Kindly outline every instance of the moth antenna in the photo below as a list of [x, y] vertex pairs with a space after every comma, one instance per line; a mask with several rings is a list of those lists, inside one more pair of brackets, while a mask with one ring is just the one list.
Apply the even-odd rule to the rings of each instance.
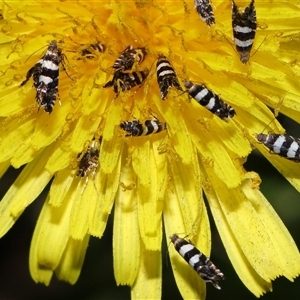
[[46, 47], [48, 47], [48, 45], [45, 45], [35, 51], [29, 55], [25, 61], [25, 64], [29, 59], [30, 58], [36, 53], [42, 49]]
[[263, 40], [260, 44], [256, 50], [255, 48], [255, 50], [251, 56], [250, 55], [249, 61], [250, 59], [251, 58], [256, 54], [256, 53], [264, 42], [266, 41], [267, 37], [266, 35]]
[[260, 134], [264, 134], [262, 133], [268, 128], [270, 124], [276, 120], [276, 119], [275, 115], [274, 117], [263, 129], [261, 133], [260, 131]]

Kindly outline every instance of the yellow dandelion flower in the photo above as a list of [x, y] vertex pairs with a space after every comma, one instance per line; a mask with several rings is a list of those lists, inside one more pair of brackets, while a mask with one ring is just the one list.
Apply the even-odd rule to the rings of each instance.
[[[161, 248], [164, 226], [167, 239], [175, 233], [186, 233], [200, 251], [209, 257], [211, 244], [210, 227], [202, 192], [206, 195], [210, 209], [230, 260], [243, 283], [256, 297], [272, 289], [271, 281], [282, 275], [292, 281], [300, 272], [299, 252], [289, 232], [259, 189], [260, 179], [256, 173], [244, 171], [243, 164], [254, 145], [265, 154], [290, 182], [299, 190], [298, 165], [268, 153], [254, 137], [268, 126], [274, 131], [282, 133], [283, 129], [267, 106], [283, 113], [299, 122], [299, 64], [297, 58], [299, 43], [299, 4], [268, 1], [255, 3], [258, 25], [250, 62], [243, 64], [232, 42], [231, 1], [216, 2], [213, 7], [215, 24], [210, 20], [208, 25], [200, 19], [192, 1], [112, 1], [70, 1], [2, 2], [1, 18], [0, 103], [1, 124], [0, 173], [4, 174], [10, 165], [16, 168], [26, 165], [0, 203], [0, 236], [5, 235], [28, 205], [34, 201], [52, 179], [50, 191], [38, 219], [30, 249], [30, 272], [34, 280], [48, 285], [54, 272], [58, 278], [74, 284], [79, 277], [90, 236], [102, 237], [110, 214], [114, 211], [113, 248], [114, 273], [117, 285], [130, 285], [132, 298], [160, 299], [161, 295], [162, 267]], [[185, 299], [205, 299], [205, 283], [171, 246], [170, 259], [178, 288]], [[194, 84], [206, 92], [210, 91], [215, 99], [223, 98], [227, 115], [223, 116], [210, 105], [204, 107], [191, 97]]]

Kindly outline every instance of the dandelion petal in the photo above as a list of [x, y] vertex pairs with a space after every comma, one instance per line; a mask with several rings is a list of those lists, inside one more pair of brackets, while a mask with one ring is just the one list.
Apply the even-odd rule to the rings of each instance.
[[[277, 217], [274, 211], [268, 206], [266, 206], [266, 200], [262, 201], [261, 196], [258, 192], [250, 191], [253, 187], [249, 184], [244, 182], [242, 186], [235, 189], [234, 193], [224, 187], [224, 185], [214, 178], [209, 176], [211, 182], [220, 198], [220, 206], [232, 231], [235, 236], [240, 247], [250, 263], [255, 270], [265, 281], [269, 282], [278, 276], [283, 275], [289, 278], [297, 276], [299, 272], [299, 253], [287, 231]], [[289, 264], [290, 256], [297, 262], [296, 267], [297, 270], [285, 267]], [[280, 246], [277, 244], [280, 240]]]
[[153, 99], [157, 107], [163, 115], [168, 125], [168, 134], [171, 136], [173, 145], [177, 153], [182, 159], [185, 164], [191, 163], [192, 152], [193, 146], [192, 148], [191, 140], [189, 137], [189, 133], [182, 115], [182, 112], [176, 104], [176, 102], [171, 101], [165, 102], [167, 101], [161, 101], [161, 99], [154, 94]]
[[250, 179], [244, 182], [243, 186], [243, 190], [245, 193], [263, 222], [266, 231], [269, 235], [276, 250], [278, 263], [281, 271], [278, 275], [282, 275], [291, 281], [300, 274], [300, 255], [296, 245], [292, 238], [290, 234], [277, 214], [270, 204], [259, 190], [251, 188], [252, 183]]
[[89, 240], [89, 235], [86, 235], [81, 241], [70, 238], [69, 239], [60, 262], [55, 272], [55, 273], [59, 279], [70, 283], [71, 284], [75, 284], [80, 274], [81, 270], [84, 260]]
[[156, 171], [156, 167], [153, 155], [154, 154], [150, 155], [150, 140], [144, 140], [140, 141], [133, 141], [132, 145], [134, 150], [133, 149], [132, 158], [132, 165], [134, 170], [138, 177], [141, 184], [147, 187], [151, 185], [155, 188], [155, 183], [156, 185], [155, 179], [153, 184], [152, 179], [152, 175], [157, 172]]
[[121, 118], [123, 109], [118, 100], [115, 100], [110, 106], [110, 108], [107, 114], [107, 118], [105, 127], [103, 133], [104, 140], [111, 141], [111, 139], [116, 139], [115, 129], [118, 127], [121, 122]]
[[89, 199], [96, 197], [97, 199], [97, 191], [96, 191], [92, 181], [94, 179], [89, 179], [86, 186], [85, 180], [81, 180], [80, 184], [78, 184], [72, 196], [73, 201], [74, 200], [71, 211], [70, 218], [70, 235], [73, 239], [78, 240], [83, 240], [86, 235], [88, 231], [88, 225], [89, 203]]
[[138, 211], [138, 215], [140, 231], [141, 237], [147, 250], [157, 251], [161, 249], [162, 231], [162, 224], [161, 220], [162, 215], [163, 203], [157, 199], [156, 189], [154, 188], [146, 187], [142, 185], [137, 180], [137, 193]]
[[265, 281], [262, 277], [258, 275], [249, 262], [239, 245], [234, 234], [231, 229], [221, 208], [217, 197], [213, 190], [209, 188], [204, 188], [217, 228], [226, 249], [227, 254], [241, 280], [244, 284], [257, 298], [267, 291], [272, 291], [272, 286], [271, 282]]
[[[230, 4], [215, 0], [216, 28], [209, 28], [200, 21], [192, 1], [178, 1], [178, 6], [166, 1], [102, 1], [99, 14], [99, 1], [75, 1], [42, 1], [38, 4], [4, 0], [0, 10], [1, 36], [0, 51], [0, 176], [8, 169], [9, 163], [16, 168], [28, 164], [0, 202], [0, 236], [4, 235], [28, 205], [51, 183], [50, 193], [42, 209], [33, 236], [30, 253], [30, 271], [34, 280], [48, 285], [54, 271], [58, 278], [74, 284], [80, 274], [90, 235], [102, 238], [114, 205], [114, 224], [113, 249], [116, 284], [131, 286], [132, 299], [160, 299], [162, 295], [162, 258], [161, 247], [164, 227], [168, 237], [177, 234], [187, 235], [199, 250], [209, 257], [211, 246], [210, 226], [203, 196], [204, 191], [229, 257], [245, 286], [257, 296], [272, 289], [271, 281], [278, 276], [284, 276], [292, 281], [300, 272], [300, 256], [297, 247], [281, 221], [259, 190], [260, 180], [256, 172], [246, 172], [242, 165], [255, 145], [300, 192], [300, 165], [271, 154], [256, 139], [257, 134], [270, 130], [281, 134], [284, 130], [274, 117], [280, 111], [300, 123], [299, 78], [300, 74], [299, 45], [299, 4], [256, 1], [259, 27], [253, 46], [253, 56], [243, 65], [229, 40], [232, 35]], [[204, 299], [206, 295], [206, 283], [171, 245], [170, 257], [176, 283], [184, 299]], [[198, 103], [184, 87], [186, 81], [203, 84], [214, 94], [224, 100], [225, 110], [231, 108], [228, 121], [219, 111], [214, 97], [205, 108]], [[147, 129], [158, 123], [166, 124], [166, 130], [139, 136], [127, 136], [120, 124], [134, 121]], [[172, 66], [173, 73], [163, 72], [168, 96], [162, 102], [156, 66], [160, 56], [166, 56]], [[101, 144], [85, 163], [85, 169], [91, 171], [82, 178], [77, 178], [78, 154], [85, 153], [92, 140], [101, 138]], [[49, 115], [44, 111], [43, 102], [54, 110]], [[50, 41], [55, 51], [48, 49], [54, 58], [45, 55]], [[127, 67], [116, 69], [116, 63]]]
[[54, 207], [60, 207], [69, 189], [70, 188], [74, 178], [75, 177], [70, 174], [70, 170], [71, 169], [67, 168], [63, 170], [58, 172], [57, 173], [51, 185], [50, 192], [50, 197], [49, 204]]
[[137, 277], [131, 289], [131, 299], [161, 299], [161, 281], [162, 271], [161, 262], [162, 264], [161, 257], [161, 251], [149, 251], [144, 248], [142, 243], [141, 245], [141, 254], [138, 272]]
[[3, 161], [8, 159], [12, 157], [15, 152], [20, 146], [28, 136], [32, 136], [33, 132], [34, 132], [34, 128], [36, 121], [34, 118], [29, 118], [31, 119], [27, 120], [21, 124], [17, 124], [19, 123], [14, 119], [9, 122], [5, 127], [5, 136], [1, 138], [0, 151], [0, 161]]
[[93, 137], [101, 120], [101, 118], [93, 118], [92, 116], [88, 115], [89, 116], [83, 115], [85, 116], [81, 116], [77, 123], [72, 135], [71, 142], [71, 148], [74, 153], [80, 153], [82, 149], [82, 145], [84, 145], [86, 141], [91, 140], [92, 140]]
[[[83, 104], [83, 113], [86, 115], [90, 114], [96, 110], [99, 115], [102, 113], [107, 104], [107, 99], [110, 99], [109, 98], [107, 94], [107, 90], [103, 90], [101, 86], [101, 88], [95, 88], [95, 82], [96, 78], [93, 76], [89, 77], [85, 83], [84, 81], [84, 87], [82, 93], [82, 99], [84, 99]], [[102, 76], [100, 77], [102, 78], [104, 77], [102, 72], [100, 72]], [[103, 81], [105, 80], [104, 78]]]
[[56, 140], [62, 131], [66, 121], [66, 117], [71, 109], [69, 102], [62, 104], [56, 112], [49, 115], [45, 113], [41, 113], [38, 117], [36, 121], [35, 131], [34, 132], [31, 143], [34, 149], [39, 149], [48, 145]]
[[7, 192], [0, 203], [0, 236], [3, 236], [13, 225], [24, 210], [41, 192], [45, 187], [52, 177], [53, 176], [46, 171], [44, 169], [45, 164], [43, 163], [51, 150], [47, 149], [46, 151], [42, 152], [38, 158], [38, 160], [28, 164], [27, 165]]
[[[0, 116], [3, 117], [8, 116], [22, 112], [24, 110], [24, 106], [28, 107], [32, 106], [32, 102], [26, 101], [29, 103], [24, 103], [24, 98], [20, 96], [20, 91], [18, 86], [13, 87], [15, 88], [9, 88], [3, 89], [0, 93], [0, 104], [1, 110]], [[30, 93], [30, 97], [28, 94], [27, 98], [28, 100], [31, 96], [31, 100], [34, 96]], [[6, 85], [1, 85], [1, 87]]]
[[172, 179], [169, 183], [171, 188], [167, 193], [167, 201], [174, 201], [173, 196], [180, 205], [182, 217], [184, 221], [185, 227], [188, 232], [187, 233], [192, 231], [193, 226], [198, 223], [198, 218], [199, 218], [203, 208], [202, 204], [203, 202], [201, 190], [201, 185], [199, 173], [198, 163], [190, 165], [185, 165], [181, 161], [173, 162], [170, 167], [170, 171]]
[[[102, 173], [104, 172], [100, 172], [95, 176], [96, 187], [100, 186], [99, 187], [99, 196], [94, 198], [90, 199], [89, 226], [89, 233], [94, 236], [101, 237], [106, 227], [108, 217], [111, 212], [112, 206], [113, 206], [117, 191], [119, 187], [120, 181], [119, 183], [121, 164], [121, 158], [112, 172], [113, 173], [107, 174]], [[97, 182], [101, 182], [98, 186]]]
[[102, 142], [101, 152], [100, 159], [101, 170], [105, 173], [112, 173], [117, 164], [117, 163], [120, 158], [123, 142], [115, 135], [112, 140], [108, 141], [104, 140]]
[[[119, 189], [115, 202], [114, 217], [113, 240], [113, 249], [114, 271], [116, 281], [118, 285], [133, 285], [138, 273], [140, 261], [141, 239], [139, 234], [138, 217], [136, 198], [136, 189]], [[121, 173], [120, 182], [128, 187], [135, 183], [135, 175], [131, 168], [124, 166]]]
[[[167, 194], [164, 210], [164, 222], [167, 240], [169, 240], [169, 236], [175, 233], [186, 235], [190, 237], [198, 248], [205, 254], [209, 255], [211, 243], [209, 221], [205, 207], [199, 208], [192, 210], [192, 203], [189, 196], [185, 198], [187, 203], [185, 204], [181, 198], [176, 195], [179, 193], [174, 193], [177, 183], [176, 179], [168, 184], [171, 192]], [[171, 245], [168, 249], [169, 254], [175, 279], [183, 299], [205, 299], [206, 295], [206, 285], [204, 281], [200, 279], [199, 275], [188, 265]], [[188, 206], [190, 209], [189, 214], [187, 212]], [[187, 219], [188, 214], [191, 217]], [[200, 201], [204, 205], [204, 201]], [[176, 219], [176, 223], [174, 223], [174, 219]]]
[[10, 162], [8, 161], [4, 161], [0, 163], [0, 179], [3, 175], [8, 169], [10, 165]]
[[[11, 163], [13, 167], [18, 168], [21, 166], [30, 162], [39, 155], [42, 151], [42, 149], [38, 150], [34, 149], [32, 146], [31, 142], [31, 138], [29, 138], [23, 143], [22, 143], [14, 153], [11, 160]], [[50, 146], [53, 147], [53, 145]]]
[[[68, 193], [66, 198], [69, 201], [64, 201], [59, 208], [53, 208], [48, 202], [48, 198], [45, 202], [37, 222], [35, 229], [31, 247], [37, 248], [38, 263], [50, 269], [54, 270], [59, 264], [64, 251], [69, 239], [69, 223], [70, 214], [72, 206], [72, 201], [70, 201], [73, 192], [71, 188]], [[53, 245], [57, 245], [54, 248]]]
[[31, 244], [29, 256], [29, 267], [31, 276], [36, 283], [40, 282], [48, 286], [52, 277], [53, 274], [53, 270], [42, 265], [40, 263], [38, 259], [38, 245], [39, 247], [38, 241], [39, 235], [37, 234], [37, 230], [35, 230], [31, 242]]
[[64, 140], [61, 144], [57, 146], [48, 160], [48, 161], [45, 168], [52, 174], [53, 174], [58, 171], [66, 168], [69, 166], [71, 158], [71, 150], [70, 143], [69, 139]]

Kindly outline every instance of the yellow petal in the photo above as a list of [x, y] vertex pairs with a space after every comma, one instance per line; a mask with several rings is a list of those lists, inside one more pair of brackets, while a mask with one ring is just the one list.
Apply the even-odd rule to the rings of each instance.
[[78, 153], [82, 151], [83, 146], [88, 140], [92, 140], [93, 137], [98, 127], [101, 120], [101, 118], [94, 117], [90, 115], [85, 115], [81, 116], [77, 123], [72, 136], [71, 143], [71, 148], [74, 153]]
[[47, 202], [45, 202], [39, 217], [35, 230], [34, 234], [36, 237], [34, 240], [35, 244], [34, 247], [37, 248], [36, 253], [38, 259], [38, 263], [52, 270], [55, 270], [59, 264], [69, 239], [69, 224], [71, 208], [73, 203], [69, 200], [72, 196], [75, 185], [73, 184], [66, 197], [67, 201], [63, 201], [62, 205], [58, 208], [54, 208]]
[[94, 198], [90, 199], [89, 224], [89, 233], [94, 236], [101, 237], [106, 227], [108, 217], [111, 212], [112, 206], [113, 206], [117, 191], [119, 187], [119, 183], [121, 164], [121, 159], [119, 159], [116, 166], [113, 171], [109, 174], [105, 174], [101, 171], [96, 173], [95, 181], [97, 189], [99, 196]]
[[83, 104], [83, 114], [88, 115], [96, 110], [97, 110], [97, 112], [98, 116], [102, 114], [107, 106], [107, 102], [109, 98], [107, 94], [108, 94], [108, 91], [103, 89], [101, 85], [99, 83], [104, 81], [105, 74], [100, 70], [96, 70], [94, 74], [88, 78], [83, 77], [82, 79], [84, 79], [83, 83], [84, 87], [82, 93], [82, 99], [84, 99]]
[[254, 104], [249, 111], [241, 111], [241, 118], [237, 120], [240, 125], [245, 128], [245, 132], [249, 131], [249, 138], [251, 141], [255, 141], [255, 134], [260, 133], [265, 130], [269, 130], [270, 127], [272, 131], [279, 132], [283, 132], [283, 129], [279, 122], [275, 120], [273, 113], [260, 101], [256, 99]]
[[193, 146], [192, 148], [191, 140], [189, 137], [189, 133], [183, 118], [181, 109], [181, 105], [179, 102], [178, 98], [174, 97], [168, 97], [167, 101], [162, 101], [160, 97], [158, 97], [159, 93], [153, 95], [153, 100], [160, 112], [164, 117], [168, 126], [168, 133], [172, 139], [172, 143], [177, 153], [181, 158], [186, 165], [191, 163], [192, 152]]
[[32, 161], [36, 156], [40, 154], [42, 150], [40, 150], [36, 151], [31, 145], [31, 138], [30, 138], [25, 141], [25, 142], [21, 144], [18, 148], [13, 154], [11, 161], [12, 166], [16, 168], [18, 168], [23, 165]]
[[3, 161], [5, 162], [1, 162], [0, 165], [0, 179], [6, 171], [7, 171], [10, 166], [10, 162], [8, 161]]
[[223, 143], [225, 147], [239, 157], [245, 157], [249, 155], [252, 149], [251, 149], [249, 141], [246, 140], [244, 134], [234, 121], [224, 124], [224, 121], [220, 119], [216, 119], [214, 125], [210, 131], [210, 133], [216, 137], [221, 137], [218, 143]]
[[[115, 202], [113, 237], [113, 249], [114, 271], [116, 281], [118, 285], [133, 285], [139, 269], [141, 254], [140, 255], [141, 241], [139, 232], [137, 207], [136, 196], [136, 189], [125, 189], [125, 188], [118, 191]], [[129, 186], [135, 183], [135, 176], [130, 167], [124, 166], [122, 169], [120, 180], [124, 186]]]
[[[223, 243], [230, 260], [236, 271], [239, 277], [244, 284], [257, 298], [267, 291], [271, 291], [272, 287], [271, 283], [264, 280], [253, 268], [249, 262], [247, 258], [243, 252], [226, 218], [226, 217], [222, 211], [218, 198], [209, 183], [204, 185], [204, 189], [214, 220]], [[226, 279], [226, 273], [225, 276]]]
[[36, 283], [40, 282], [48, 286], [52, 277], [53, 273], [52, 269], [47, 267], [40, 264], [37, 253], [38, 253], [38, 243], [39, 235], [37, 230], [35, 230], [32, 238], [31, 243], [29, 257], [29, 263], [30, 273], [33, 279]]
[[[110, 141], [106, 141], [105, 139], [102, 140], [100, 160], [101, 170], [105, 173], [112, 173], [117, 163], [120, 158], [120, 153], [122, 150], [123, 145], [123, 141], [115, 134]], [[103, 136], [104, 137], [105, 136], [105, 132], [104, 131]]]
[[[191, 218], [194, 222], [191, 224], [184, 219], [184, 211], [183, 200], [176, 196], [175, 193], [170, 191], [167, 195], [167, 197], [164, 209], [164, 223], [168, 242], [170, 236], [175, 233], [182, 233], [185, 235], [190, 235], [191, 238], [194, 237], [193, 241], [198, 248], [204, 253], [208, 255], [210, 251], [210, 229], [206, 209], [201, 209], [190, 207]], [[172, 264], [172, 267], [176, 282], [183, 299], [205, 299], [206, 293], [206, 288], [205, 283], [195, 271], [180, 255], [175, 249], [173, 245], [169, 245], [169, 253]], [[168, 187], [174, 190], [176, 182]], [[186, 201], [190, 204], [185, 206], [193, 205], [189, 201], [189, 197], [186, 197]], [[200, 202], [204, 205], [203, 201]], [[198, 218], [195, 220], [195, 216]]]
[[252, 180], [249, 179], [244, 181], [243, 190], [245, 194], [251, 202], [257, 213], [260, 217], [265, 227], [266, 232], [268, 233], [273, 244], [277, 255], [277, 262], [280, 267], [281, 273], [278, 275], [282, 275], [286, 277], [291, 281], [300, 274], [300, 255], [296, 245], [288, 231], [279, 217], [275, 211], [270, 204], [259, 190], [251, 188]]
[[[143, 185], [146, 187], [150, 187], [152, 184], [152, 175], [155, 171], [156, 174], [156, 168], [154, 158], [150, 153], [150, 141], [146, 136], [141, 138], [130, 141], [132, 149], [133, 149], [132, 154], [132, 166], [139, 179], [141, 185]], [[155, 190], [155, 185], [154, 188]]]
[[[145, 246], [146, 250], [158, 251], [161, 249], [162, 231], [162, 216], [163, 202], [157, 199], [156, 183], [153, 188], [142, 186], [137, 179], [137, 197], [138, 215], [139, 225], [141, 237]], [[152, 179], [156, 182], [156, 177]]]
[[107, 119], [105, 125], [104, 131], [103, 132], [103, 136], [105, 141], [111, 141], [111, 139], [116, 139], [117, 134], [115, 134], [115, 130], [117, 126], [118, 127], [121, 122], [122, 110], [122, 105], [120, 105], [119, 101], [120, 101], [118, 97], [110, 106], [110, 109], [107, 114]]
[[186, 166], [179, 162], [173, 162], [170, 166], [170, 174], [171, 178], [168, 184], [168, 189], [166, 195], [166, 201], [177, 201], [181, 208], [181, 212], [182, 216], [187, 232], [192, 232], [194, 226], [199, 222], [198, 218], [201, 213], [202, 205], [202, 197], [200, 181], [200, 177], [197, 176], [198, 172], [198, 164], [190, 165]]
[[60, 263], [55, 271], [56, 276], [57, 274], [58, 279], [66, 281], [71, 284], [75, 284], [80, 274], [81, 270], [84, 260], [89, 240], [89, 235], [86, 235], [84, 239], [79, 241], [74, 239], [70, 238], [69, 239], [62, 257]]
[[[224, 144], [225, 147], [240, 157], [246, 157], [251, 151], [250, 143], [246, 140], [244, 135], [240, 128], [234, 122], [235, 118], [226, 122], [215, 116], [212, 118], [205, 118], [199, 113], [201, 106], [195, 100], [190, 103], [186, 103], [182, 104], [185, 109], [186, 114], [189, 116], [186, 120], [186, 123], [190, 134], [192, 134], [193, 139], [197, 140], [199, 139], [199, 135], [201, 132], [201, 141], [205, 144], [211, 143], [212, 137], [220, 144]], [[212, 113], [209, 111], [209, 117], [212, 117]]]
[[[216, 177], [211, 174], [209, 169], [207, 169], [208, 177], [218, 196], [221, 200], [219, 202], [222, 210], [242, 250], [252, 266], [263, 279], [268, 282], [285, 272], [282, 267], [283, 263], [282, 262], [286, 257], [284, 253], [278, 253], [276, 237], [269, 232], [281, 232], [281, 239], [285, 240], [287, 238], [280, 228], [281, 224], [276, 221], [273, 222], [271, 230], [265, 221], [270, 219], [269, 213], [267, 209], [258, 209], [257, 202], [258, 201], [260, 206], [266, 205], [262, 201], [252, 199], [248, 199], [243, 190], [244, 185], [233, 190], [228, 190]], [[294, 252], [292, 247], [290, 251]], [[255, 198], [259, 198], [256, 194]]]
[[58, 144], [56, 149], [54, 150], [47, 163], [45, 168], [52, 174], [53, 174], [58, 171], [64, 169], [68, 167], [72, 158], [70, 136], [63, 141], [59, 144]]
[[4, 161], [12, 157], [16, 150], [17, 150], [27, 137], [32, 135], [34, 130], [34, 128], [36, 121], [34, 118], [30, 118], [32, 119], [27, 120], [21, 124], [16, 123], [17, 121], [13, 119], [5, 127], [5, 137], [4, 135], [2, 139], [1, 137], [0, 146], [0, 161]]
[[74, 178], [74, 175], [72, 175], [69, 168], [64, 169], [64, 170], [57, 172], [51, 185], [50, 192], [50, 197], [49, 204], [54, 207], [60, 207], [67, 193], [70, 188]]
[[109, 142], [103, 141], [102, 144], [101, 150], [100, 150], [102, 153], [100, 157], [100, 161], [101, 169], [104, 173], [109, 173], [113, 172], [114, 168], [116, 167], [117, 163], [120, 158], [123, 145], [122, 141], [116, 137], [115, 137]]
[[241, 178], [232, 158], [224, 148], [213, 140], [208, 144], [206, 145], [199, 140], [194, 140], [195, 145], [201, 154], [203, 163], [209, 168], [213, 168], [216, 175], [224, 182], [225, 182], [228, 188], [233, 188], [240, 184]]
[[154, 141], [152, 145], [153, 146], [153, 150], [156, 167], [156, 174], [157, 180], [156, 178], [157, 186], [157, 197], [158, 201], [162, 201], [164, 198], [165, 193], [168, 179], [167, 166], [167, 155], [159, 151], [159, 147], [161, 146], [161, 140], [157, 140], [159, 141]]
[[52, 150], [50, 146], [49, 148], [45, 149], [34, 162], [28, 164], [23, 170], [14, 183], [7, 192], [0, 203], [0, 236], [3, 236], [14, 224], [18, 218], [27, 206], [35, 200], [36, 198], [43, 190], [52, 177], [53, 176], [44, 170], [45, 161]]
[[[260, 14], [261, 15], [267, 17], [269, 27], [276, 31], [279, 30], [285, 30], [283, 29], [289, 30], [292, 28], [298, 28], [296, 22], [295, 24], [295, 19], [299, 19], [299, 8], [296, 1], [290, 1], [288, 6], [282, 6], [280, 2], [276, 2], [272, 3], [272, 9], [270, 12], [270, 7], [268, 2], [258, 1], [257, 4], [257, 11], [259, 8]], [[280, 18], [282, 17], [284, 21], [280, 22], [278, 22], [278, 12], [280, 12]]]
[[[77, 179], [74, 182], [75, 185], [77, 182], [77, 187], [75, 188], [71, 198], [67, 200], [73, 203], [70, 216], [70, 236], [75, 240], [83, 240], [86, 235], [88, 231], [88, 223], [89, 203], [89, 199], [96, 197], [97, 199], [97, 191], [95, 186], [93, 183], [93, 179], [88, 180], [87, 185], [85, 178], [83, 180]], [[78, 184], [78, 180], [80, 180], [80, 184]]]
[[[138, 140], [133, 140], [131, 145], [133, 146], [132, 160], [133, 168], [138, 177], [137, 184], [137, 202], [140, 233], [146, 249], [154, 251], [160, 250], [162, 237], [161, 232], [161, 217], [163, 205], [163, 200], [158, 198], [158, 194], [161, 187], [157, 177], [157, 169], [155, 156], [150, 141], [146, 141], [143, 137]], [[156, 153], [156, 155], [160, 155]]]
[[[208, 120], [200, 120], [204, 123], [202, 127], [198, 122], [187, 120], [187, 125], [189, 130], [189, 134], [192, 138], [193, 142], [203, 157], [204, 161], [213, 168], [218, 177], [228, 185], [228, 187], [236, 187], [241, 181], [240, 175], [234, 164], [233, 159], [229, 154], [230, 152], [225, 148], [225, 144], [232, 151], [235, 143], [240, 143], [240, 146], [236, 146], [240, 149], [239, 155], [246, 156], [250, 151], [249, 143], [245, 142], [245, 138], [237, 128], [233, 125], [226, 129], [226, 134], [224, 134], [225, 128], [214, 133], [210, 128], [213, 127]], [[193, 111], [189, 111], [189, 116], [194, 116], [196, 118]], [[223, 121], [219, 120], [225, 124], [220, 125], [220, 130], [224, 126], [228, 125]], [[199, 132], [201, 132], [201, 140], [199, 137]], [[230, 132], [232, 133], [230, 138]], [[235, 150], [234, 152], [239, 152]], [[223, 141], [227, 139], [227, 141]]]
[[131, 288], [131, 299], [161, 299], [161, 284], [162, 280], [161, 255], [161, 251], [148, 251], [144, 248], [141, 242], [141, 254], [138, 273], [136, 280]]
[[[274, 108], [276, 113], [281, 112], [292, 118], [298, 122], [300, 121], [300, 104], [298, 95], [298, 91], [296, 89], [297, 83], [292, 81], [296, 76], [294, 73], [289, 80], [289, 84], [285, 83], [284, 86], [277, 85], [278, 81], [268, 83], [264, 81], [260, 81], [259, 84], [260, 88], [258, 94], [257, 87], [257, 81], [251, 80], [246, 76], [239, 74], [238, 77], [238, 81], [242, 84], [247, 85], [247, 89], [267, 105]], [[257, 118], [257, 114], [252, 109], [258, 109], [257, 105], [259, 105], [261, 110], [265, 112], [266, 108], [262, 103], [255, 103], [257, 104], [250, 110], [252, 117]], [[238, 120], [249, 121], [253, 122], [254, 127], [255, 125], [252, 119], [242, 117]], [[268, 123], [271, 121], [269, 119]], [[262, 113], [258, 111], [258, 113]]]
[[[16, 86], [11, 86], [0, 92], [0, 103], [1, 111], [0, 116], [11, 116], [12, 114], [16, 114], [21, 112], [25, 109], [30, 107], [34, 101], [34, 93], [30, 93], [30, 98], [29, 95], [26, 98], [27, 101], [24, 101], [24, 96], [21, 96], [22, 92], [20, 87], [15, 85]], [[6, 76], [1, 78], [4, 82], [4, 86], [7, 85], [11, 85], [12, 83], [11, 78], [11, 74], [8, 75], [10, 76]], [[3, 84], [0, 85], [3, 86]]]
[[70, 102], [64, 101], [61, 106], [57, 102], [54, 108], [55, 112], [49, 115], [45, 113], [41, 107], [39, 114], [41, 114], [37, 117], [36, 122], [35, 130], [32, 139], [31, 144], [33, 148], [37, 150], [48, 145], [56, 140], [59, 136], [62, 131], [67, 119], [67, 117], [71, 109]]

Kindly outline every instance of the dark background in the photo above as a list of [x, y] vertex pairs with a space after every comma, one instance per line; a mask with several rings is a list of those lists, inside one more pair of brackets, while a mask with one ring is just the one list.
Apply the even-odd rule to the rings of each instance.
[[[130, 289], [126, 286], [116, 286], [113, 274], [112, 247], [112, 216], [102, 239], [91, 238], [80, 277], [74, 286], [58, 281], [54, 275], [49, 287], [34, 282], [30, 276], [28, 263], [30, 243], [37, 219], [47, 192], [47, 190], [27, 208], [15, 225], [0, 241], [0, 300], [39, 299], [64, 299], [68, 298], [77, 299], [130, 299]], [[261, 190], [270, 202], [285, 224], [299, 247], [300, 243], [300, 195], [273, 167], [269, 162], [256, 151], [252, 152], [245, 166], [248, 171], [253, 170], [259, 173], [263, 181], [261, 186]], [[212, 237], [212, 257], [215, 264], [222, 270], [226, 277], [225, 281], [221, 283], [222, 291], [216, 290], [211, 284], [207, 284], [207, 300], [214, 299], [241, 299], [245, 300], [257, 298], [242, 284], [230, 263], [211, 217]], [[273, 291], [263, 295], [263, 300], [296, 299], [300, 294], [300, 279], [298, 278], [293, 283], [282, 277], [273, 281]], [[166, 263], [166, 241], [162, 250], [163, 260], [163, 280], [162, 299], [182, 299], [180, 295], [175, 282], [170, 264]], [[1, 180], [1, 189], [0, 193], [1, 199], [10, 183], [16, 177], [20, 170], [10, 169]], [[279, 120], [290, 135], [300, 136], [299, 131], [291, 121], [280, 116]]]

